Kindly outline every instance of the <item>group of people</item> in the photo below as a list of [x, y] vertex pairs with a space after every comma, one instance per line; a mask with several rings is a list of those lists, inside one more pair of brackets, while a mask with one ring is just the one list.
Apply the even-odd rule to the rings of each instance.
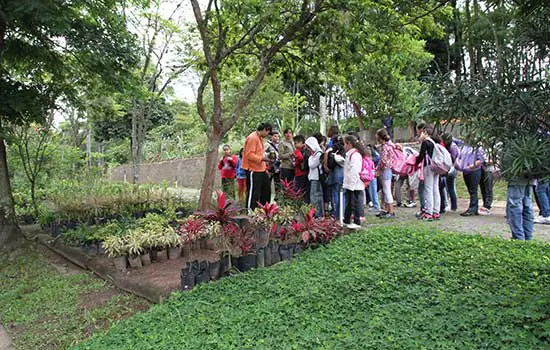
[[[495, 166], [488, 154], [480, 147], [469, 145], [447, 134], [437, 135], [434, 126], [420, 123], [415, 127], [420, 150], [393, 143], [386, 128], [379, 129], [376, 133], [377, 146], [370, 144], [364, 144], [355, 132], [340, 134], [337, 126], [330, 127], [326, 137], [319, 133], [306, 138], [300, 134], [295, 136], [290, 128], [284, 130], [282, 136], [268, 123], [262, 123], [247, 138], [238, 156], [233, 155], [228, 144], [223, 147], [224, 155], [218, 165], [221, 172], [223, 191], [235, 199], [235, 178], [238, 183], [238, 199], [250, 210], [271, 201], [272, 191], [278, 192], [283, 180], [293, 184], [295, 189], [304, 193], [304, 202], [314, 206], [316, 217], [331, 216], [340, 220], [351, 229], [360, 227], [367, 207], [383, 220], [395, 217], [395, 206], [417, 207], [417, 196], [421, 209], [416, 215], [418, 219], [428, 221], [440, 220], [442, 214], [449, 210], [454, 211], [459, 210], [455, 185], [457, 171], [462, 172], [470, 198], [468, 207], [460, 216], [490, 215], [493, 201], [493, 182]], [[550, 224], [550, 185], [547, 180], [539, 182], [536, 192], [541, 214], [538, 218], [529, 217], [529, 209], [526, 197], [530, 197], [533, 181], [518, 180], [509, 182], [507, 216], [514, 238], [531, 240], [534, 222]], [[442, 152], [447, 152], [452, 166], [443, 171], [433, 166]], [[402, 186], [406, 186], [406, 202], [402, 201]], [[409, 164], [409, 171], [405, 173], [398, 170]], [[482, 201], [481, 207], [478, 198], [478, 187], [481, 191]]]

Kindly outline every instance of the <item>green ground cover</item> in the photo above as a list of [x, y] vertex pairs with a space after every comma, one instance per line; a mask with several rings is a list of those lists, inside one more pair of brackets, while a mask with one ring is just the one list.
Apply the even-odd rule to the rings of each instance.
[[296, 259], [268, 269], [259, 270], [200, 286], [187, 293], [176, 293], [166, 302], [116, 325], [108, 331], [77, 347], [81, 349], [203, 349], [225, 348], [288, 349], [320, 348], [327, 349], [353, 348], [357, 349], [410, 348], [442, 349], [475, 348], [546, 349], [550, 341], [550, 246], [544, 243], [507, 241], [454, 234], [443, 234], [430, 230], [385, 226], [347, 236], [325, 247], [305, 253]]
[[89, 273], [85, 273], [70, 267], [59, 258], [56, 264], [51, 264], [52, 257], [43, 254], [36, 250], [27, 247], [15, 257], [11, 259], [6, 255], [0, 257], [0, 312], [1, 322], [12, 338], [16, 349], [63, 349], [75, 344], [91, 336], [94, 332], [107, 328], [117, 320], [127, 317], [140, 310], [147, 310], [149, 303], [129, 294], [121, 293], [108, 284]]

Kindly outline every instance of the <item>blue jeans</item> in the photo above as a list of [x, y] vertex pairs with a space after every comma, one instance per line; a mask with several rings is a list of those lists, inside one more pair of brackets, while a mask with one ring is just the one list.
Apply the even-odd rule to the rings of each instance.
[[539, 182], [536, 188], [536, 192], [538, 199], [538, 203], [540, 210], [540, 215], [543, 217], [550, 217], [550, 180], [544, 180]]
[[323, 217], [324, 215], [323, 209], [324, 205], [323, 198], [323, 191], [322, 186], [320, 181], [316, 180], [310, 180], [310, 204], [314, 207], [315, 211], [315, 218]]
[[533, 186], [529, 185], [510, 185], [509, 183], [507, 191], [507, 207], [506, 205], [507, 220], [512, 232], [513, 239], [524, 240], [531, 240], [533, 236], [534, 216], [533, 211], [532, 198]]
[[[337, 183], [330, 185], [331, 200], [332, 206], [332, 214], [334, 218], [339, 219], [340, 211], [340, 192], [342, 188], [342, 184], [340, 183]], [[344, 197], [344, 201], [342, 204], [343, 208], [345, 208], [345, 195]]]
[[380, 209], [380, 207], [378, 199], [378, 192], [377, 179], [376, 177], [369, 183], [368, 188], [369, 196], [374, 208], [379, 209]]
[[345, 189], [345, 199], [346, 203], [344, 215], [344, 223], [349, 224], [351, 220], [352, 213], [354, 218], [353, 220], [355, 224], [359, 225], [361, 224], [360, 219], [364, 215], [363, 204], [363, 200], [360, 198], [364, 198], [365, 196], [364, 190], [356, 191], [349, 190]]
[[447, 193], [451, 203], [451, 210], [456, 210], [458, 209], [457, 200], [456, 188], [455, 183], [456, 177], [456, 173], [453, 175], [447, 175], [446, 178], [446, 183]]
[[440, 209], [439, 213], [441, 213], [441, 214], [446, 212], [447, 202], [448, 197], [447, 194], [446, 176], [440, 176], [439, 182], [440, 202]]
[[424, 181], [420, 181], [419, 183], [418, 192], [418, 198], [420, 203], [420, 207], [421, 211], [425, 211], [426, 207], [424, 191], [425, 186]]

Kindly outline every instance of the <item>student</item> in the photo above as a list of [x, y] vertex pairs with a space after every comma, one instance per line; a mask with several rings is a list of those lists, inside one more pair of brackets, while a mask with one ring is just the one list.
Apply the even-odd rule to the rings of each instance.
[[538, 204], [540, 209], [540, 215], [536, 218], [535, 218], [534, 222], [540, 224], [550, 224], [550, 179], [545, 179], [543, 180], [539, 180], [536, 188], [536, 192], [538, 200]]
[[379, 129], [376, 133], [377, 140], [382, 146], [381, 157], [380, 155], [381, 160], [377, 168], [377, 174], [379, 174], [381, 180], [384, 206], [384, 210], [378, 215], [381, 218], [391, 218], [395, 216], [395, 213], [393, 207], [393, 198], [391, 185], [393, 176], [392, 167], [394, 159], [395, 146], [391, 141], [387, 129]]
[[321, 159], [323, 152], [317, 139], [312, 136], [307, 139], [305, 143], [310, 155], [308, 159], [308, 166], [309, 168], [308, 177], [310, 189], [310, 204], [312, 204], [315, 209], [315, 217], [324, 217], [323, 187], [322, 189], [321, 177], [324, 175]]
[[222, 187], [222, 191], [226, 193], [228, 197], [235, 199], [235, 183], [237, 163], [238, 159], [235, 155], [232, 155], [231, 150], [229, 145], [225, 144], [223, 148], [224, 155], [218, 164], [218, 168], [221, 174]]
[[256, 131], [251, 133], [246, 139], [244, 146], [242, 168], [246, 170], [247, 178], [247, 208], [249, 211], [258, 207], [258, 203], [265, 204], [270, 201], [271, 193], [269, 178], [266, 169], [266, 162], [271, 160], [265, 156], [264, 140], [272, 130], [271, 124], [267, 123], [261, 123], [258, 127]]
[[493, 180], [495, 168], [493, 161], [490, 157], [488, 152], [482, 151], [484, 157], [483, 162], [481, 168], [480, 189], [482, 194], [483, 206], [479, 209], [478, 214], [487, 216], [491, 214], [492, 205], [493, 199], [493, 192], [494, 180]]
[[467, 187], [470, 198], [468, 209], [459, 215], [466, 217], [469, 216], [478, 215], [479, 206], [478, 193], [478, 188], [481, 178], [481, 166], [483, 163], [484, 157], [480, 148], [474, 148], [464, 143], [455, 162], [456, 169], [463, 172], [464, 181]]
[[[394, 198], [398, 206], [404, 206], [410, 208], [416, 207], [415, 196], [415, 190], [411, 183], [409, 175], [399, 175], [395, 183], [394, 192]], [[417, 151], [410, 147], [406, 147], [402, 148], [401, 144], [396, 144], [397, 148], [402, 150], [406, 158], [413, 155], [418, 155]], [[406, 185], [407, 191], [407, 202], [402, 204], [402, 189], [403, 185]]]
[[[362, 167], [362, 160], [366, 152], [355, 136], [351, 135], [346, 135], [344, 138], [344, 149], [346, 152], [344, 168], [344, 174], [343, 187], [345, 191], [345, 203], [344, 224], [351, 229], [356, 229], [361, 227], [361, 219], [364, 215], [363, 202], [365, 185], [361, 180], [359, 174]], [[353, 211], [353, 223], [351, 223], [351, 217]]]
[[238, 198], [241, 203], [246, 203], [246, 194], [247, 190], [246, 183], [246, 172], [242, 167], [243, 149], [242, 147], [238, 154], [236, 173], [238, 189]]
[[295, 150], [294, 153], [295, 164], [295, 168], [294, 187], [298, 190], [302, 191], [304, 195], [304, 202], [309, 204], [309, 182], [307, 177], [308, 175], [308, 162], [307, 160], [308, 156], [307, 151], [305, 147], [305, 140], [302, 135], [298, 135], [294, 137]]
[[532, 197], [536, 180], [516, 177], [509, 180], [507, 191], [506, 217], [512, 233], [512, 238], [518, 240], [532, 240], [533, 236], [534, 220]]
[[[424, 187], [424, 181], [420, 179], [418, 187], [418, 197], [420, 204], [420, 211], [416, 213], [416, 218], [421, 218], [422, 214], [425, 212], [425, 208]], [[422, 142], [421, 135], [422, 135], [427, 124], [423, 121], [421, 121], [416, 124], [416, 138], [417, 142], [421, 144]]]
[[[457, 172], [452, 168], [446, 176], [445, 174], [446, 182], [446, 188], [447, 192], [450, 202], [450, 207], [451, 211], [455, 212], [458, 208], [457, 196], [456, 191], [456, 178]], [[442, 141], [445, 147], [449, 152], [451, 156], [452, 163], [454, 165], [459, 153], [459, 149], [457, 145], [456, 141], [454, 141], [451, 134], [447, 133], [442, 135]], [[444, 204], [442, 203], [441, 207], [446, 209], [446, 203]]]
[[279, 158], [281, 162], [280, 176], [281, 180], [293, 181], [295, 174], [294, 160], [294, 156], [295, 146], [293, 140], [293, 134], [292, 129], [288, 128], [283, 131], [284, 138], [280, 141], [279, 146]]
[[[380, 211], [380, 207], [378, 195], [378, 183], [376, 175], [373, 180], [367, 185], [367, 190], [372, 208], [368, 209], [378, 212]], [[378, 167], [380, 160], [380, 155], [378, 151], [374, 145], [370, 144], [366, 147], [366, 151], [370, 154], [371, 161], [372, 159], [376, 167]]]
[[280, 191], [281, 186], [280, 179], [280, 168], [281, 162], [279, 158], [279, 142], [280, 136], [278, 131], [274, 130], [269, 135], [270, 139], [266, 143], [264, 146], [265, 150], [265, 156], [271, 160], [267, 163], [267, 167], [268, 173], [270, 180], [270, 185], [272, 194], [277, 195]]
[[428, 161], [427, 157], [433, 157], [436, 142], [439, 142], [439, 139], [435, 140], [434, 129], [433, 125], [426, 125], [420, 137], [421, 141], [422, 141], [420, 151], [416, 163], [418, 166], [423, 165], [424, 183], [424, 197], [426, 204], [425, 210], [419, 219], [428, 221], [439, 220], [440, 218], [440, 201], [441, 199], [439, 189], [439, 175], [432, 170]]
[[326, 171], [328, 171], [327, 184], [329, 191], [332, 210], [332, 216], [339, 219], [340, 211], [340, 193], [342, 189], [344, 177], [344, 173], [345, 151], [343, 146], [344, 142], [342, 136], [335, 134], [329, 141], [330, 147], [326, 150], [324, 162]]

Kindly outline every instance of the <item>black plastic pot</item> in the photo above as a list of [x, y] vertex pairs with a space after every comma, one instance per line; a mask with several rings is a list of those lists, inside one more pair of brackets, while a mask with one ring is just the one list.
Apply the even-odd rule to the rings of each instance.
[[265, 248], [269, 243], [269, 234], [267, 231], [263, 230], [260, 230], [256, 232], [256, 249], [263, 248]]
[[277, 263], [280, 262], [279, 244], [276, 242], [271, 241], [273, 242], [270, 243], [271, 247], [271, 263], [272, 265]]
[[210, 280], [217, 280], [220, 276], [220, 261], [215, 261], [213, 262], [209, 262], [209, 270]]
[[294, 249], [294, 254], [297, 255], [301, 254], [303, 252], [303, 248], [301, 244], [296, 244], [295, 248]]
[[265, 248], [258, 248], [256, 254], [256, 266], [257, 268], [261, 268], [265, 267]]
[[198, 266], [198, 273], [196, 274], [195, 281], [196, 284], [199, 284], [210, 281], [210, 277], [208, 265], [208, 261], [201, 261]]
[[220, 277], [226, 276], [228, 272], [229, 268], [229, 256], [225, 254], [223, 254], [220, 258]]
[[192, 267], [193, 263], [187, 262], [181, 273], [181, 288], [183, 291], [188, 290], [194, 287], [195, 283], [195, 273]]
[[293, 251], [289, 245], [280, 245], [279, 248], [279, 252], [281, 259], [281, 261], [287, 260], [291, 260]]
[[272, 265], [271, 258], [271, 245], [268, 245], [268, 246], [264, 248], [264, 266], [267, 267], [271, 266]]
[[251, 270], [251, 269], [256, 267], [256, 255], [254, 254], [247, 254], [249, 255], [245, 255], [238, 258], [238, 263], [237, 267], [241, 272], [245, 272]]

